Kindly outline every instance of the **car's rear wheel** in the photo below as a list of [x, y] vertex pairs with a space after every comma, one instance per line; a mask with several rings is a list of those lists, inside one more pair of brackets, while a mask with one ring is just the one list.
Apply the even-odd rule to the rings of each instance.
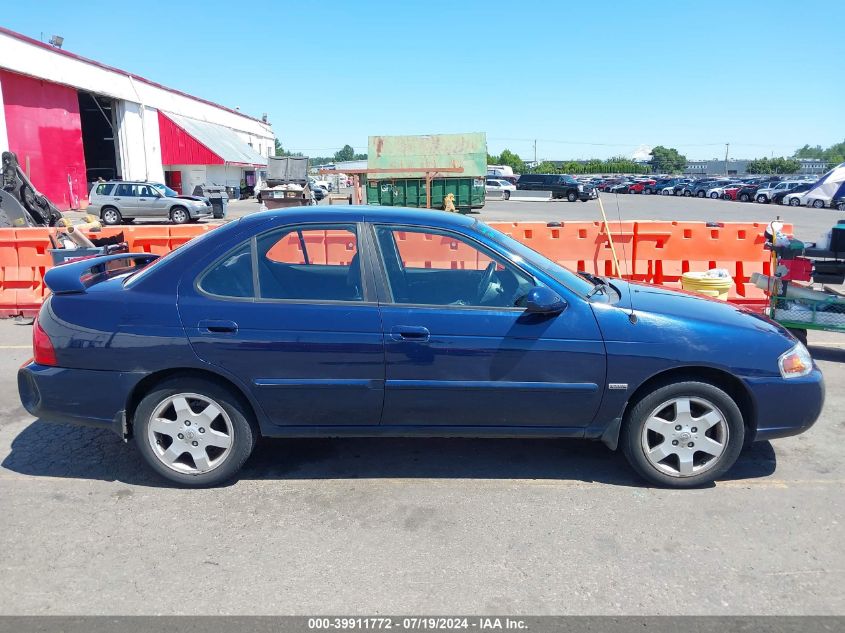
[[706, 197], [706, 192], [702, 190], [697, 193], [697, 197], [702, 198]]
[[712, 384], [690, 380], [664, 385], [655, 389], [636, 403], [626, 417], [622, 431], [621, 444], [628, 461], [641, 476], [655, 484], [680, 488], [694, 487], [711, 482], [725, 473], [735, 462], [743, 446], [745, 431], [742, 415], [736, 403], [726, 392]]
[[812, 203], [813, 208], [820, 209], [824, 207], [824, 201], [822, 200], [816, 200]]
[[576, 201], [578, 197], [576, 193], [574, 191], [570, 191], [567, 195], [567, 200], [570, 202], [574, 202]]
[[251, 414], [241, 400], [228, 390], [212, 381], [188, 377], [169, 379], [156, 387], [141, 400], [133, 417], [134, 438], [145, 461], [160, 475], [181, 485], [192, 487], [214, 486], [231, 479], [240, 469], [253, 450], [258, 434], [251, 420]]
[[763, 204], [767, 203], [768, 201], [767, 197], [764, 195], [758, 195], [756, 199], [757, 202]]
[[717, 199], [719, 196], [720, 195], [716, 192], [711, 192], [710, 197], [712, 199]]
[[503, 192], [503, 196], [504, 200], [509, 200], [511, 194], [510, 191], [506, 190]]
[[841, 211], [845, 211], [845, 202], [844, 202], [837, 204], [837, 210]]
[[187, 210], [184, 207], [178, 206], [171, 209], [170, 216], [171, 221], [176, 224], [185, 224], [190, 220], [190, 216]]
[[122, 221], [122, 217], [119, 211], [114, 207], [104, 207], [101, 212], [101, 218], [104, 224], [109, 225], [119, 225]]
[[789, 206], [791, 206], [795, 207], [800, 206], [800, 200], [794, 197], [789, 199]]
[[690, 197], [692, 196], [692, 192], [688, 190], [684, 190], [683, 192], [683, 196], [686, 197]]

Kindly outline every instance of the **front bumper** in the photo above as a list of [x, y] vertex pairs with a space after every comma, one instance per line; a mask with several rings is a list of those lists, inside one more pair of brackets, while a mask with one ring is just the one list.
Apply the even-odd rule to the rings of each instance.
[[198, 219], [210, 217], [213, 217], [213, 207], [204, 207], [200, 208], [194, 207], [188, 208], [189, 216], [193, 219]]
[[598, 198], [598, 191], [595, 189], [588, 191], [583, 191], [579, 192], [578, 197], [580, 201], [586, 201]]
[[129, 395], [145, 374], [134, 372], [104, 371], [50, 367], [30, 362], [18, 370], [18, 386], [21, 402], [29, 413], [43, 421], [90, 426], [112, 430], [123, 437], [125, 429], [125, 410]]
[[788, 380], [778, 377], [748, 377], [743, 379], [750, 391], [754, 400], [756, 415], [756, 429], [753, 440], [760, 441], [800, 434], [810, 428], [821, 414], [825, 397], [825, 387], [822, 373], [816, 368], [807, 376]]

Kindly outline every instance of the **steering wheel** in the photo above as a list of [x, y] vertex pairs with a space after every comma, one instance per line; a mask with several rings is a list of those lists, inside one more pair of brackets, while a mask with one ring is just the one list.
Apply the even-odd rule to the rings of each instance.
[[491, 261], [486, 268], [479, 283], [477, 291], [477, 302], [481, 303], [490, 288], [496, 268], [497, 264], [495, 261]]

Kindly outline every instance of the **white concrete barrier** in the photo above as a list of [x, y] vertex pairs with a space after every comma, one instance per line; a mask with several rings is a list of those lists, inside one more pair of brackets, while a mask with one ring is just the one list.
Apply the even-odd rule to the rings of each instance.
[[550, 191], [516, 190], [511, 192], [510, 197], [511, 201], [533, 201], [552, 200], [552, 192]]

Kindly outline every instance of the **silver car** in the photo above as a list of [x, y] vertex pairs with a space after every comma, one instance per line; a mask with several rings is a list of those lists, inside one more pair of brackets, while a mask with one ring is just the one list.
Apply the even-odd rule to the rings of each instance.
[[203, 218], [212, 216], [213, 212], [209, 201], [195, 196], [179, 196], [175, 191], [157, 183], [116, 181], [98, 183], [91, 191], [88, 212], [101, 218], [105, 225], [115, 225], [135, 219], [167, 219], [177, 224], [183, 224]]

